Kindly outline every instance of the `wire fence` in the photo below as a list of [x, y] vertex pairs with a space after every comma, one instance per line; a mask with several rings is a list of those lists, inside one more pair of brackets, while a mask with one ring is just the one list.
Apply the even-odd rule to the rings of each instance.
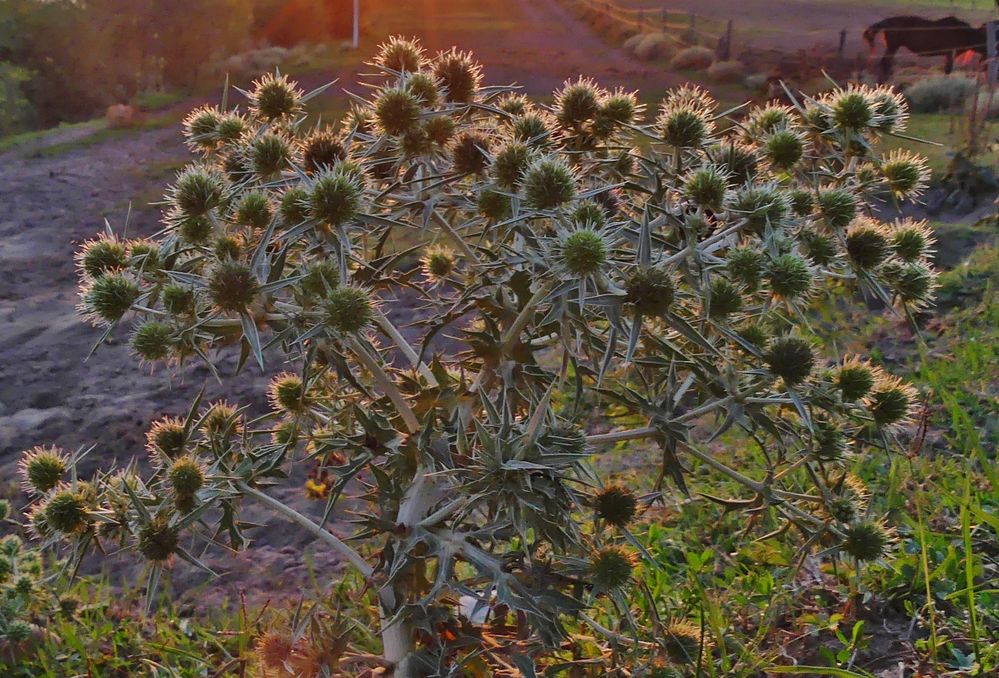
[[561, 0], [562, 3], [578, 11], [603, 17], [625, 29], [637, 33], [661, 33], [668, 39], [678, 44], [685, 45], [703, 44], [712, 45], [724, 38], [730, 26], [714, 18], [702, 16], [692, 12], [671, 10], [662, 7], [648, 8], [636, 8], [620, 6], [609, 0]]

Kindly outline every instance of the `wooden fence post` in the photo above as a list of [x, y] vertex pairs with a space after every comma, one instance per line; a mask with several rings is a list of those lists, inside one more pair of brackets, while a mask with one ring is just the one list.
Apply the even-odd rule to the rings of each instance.
[[997, 32], [999, 32], [999, 21], [991, 21], [986, 24], [986, 41], [988, 65], [988, 81], [990, 86], [994, 86], [999, 76], [999, 58], [997, 58]]
[[689, 24], [686, 41], [693, 45], [697, 44], [696, 23], [696, 14], [689, 12]]
[[842, 29], [840, 33], [839, 40], [837, 56], [839, 60], [842, 60], [844, 56], [846, 39], [847, 37], [847, 29]]

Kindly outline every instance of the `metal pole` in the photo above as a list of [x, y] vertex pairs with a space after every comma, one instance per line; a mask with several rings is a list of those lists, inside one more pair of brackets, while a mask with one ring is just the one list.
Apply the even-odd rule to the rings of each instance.
[[352, 45], [355, 50], [359, 47], [359, 30], [360, 0], [353, 0], [353, 20], [352, 41]]

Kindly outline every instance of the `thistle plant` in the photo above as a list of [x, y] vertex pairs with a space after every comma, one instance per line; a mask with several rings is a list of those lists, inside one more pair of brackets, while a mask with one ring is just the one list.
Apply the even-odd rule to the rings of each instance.
[[[472, 55], [450, 50], [430, 59], [414, 41], [395, 38], [373, 59], [369, 97], [351, 95], [354, 108], [338, 128], [317, 126], [307, 114], [310, 94], [282, 76], [267, 76], [248, 91], [245, 109], [200, 109], [184, 126], [196, 158], [167, 191], [162, 230], [143, 248], [107, 233], [83, 245], [79, 258], [82, 314], [110, 334], [131, 323], [133, 349], [141, 361], [173, 367], [196, 361], [215, 369], [219, 350], [239, 351], [240, 363], [279, 368], [266, 395], [272, 411], [253, 417], [245, 405], [195, 400], [186, 412], [167, 412], [148, 431], [148, 474], [135, 465], [78, 479], [73, 455], [38, 447], [23, 460], [24, 481], [35, 500], [32, 529], [45, 543], [65, 542], [73, 560], [110, 547], [136, 550], [149, 561], [151, 590], [171, 560], [200, 564], [197, 549], [225, 537], [234, 549], [248, 546], [239, 509], [256, 501], [308, 532], [364, 577], [380, 622], [380, 658], [345, 639], [326, 655], [329, 667], [368, 665], [399, 677], [459, 674], [483, 665], [498, 675], [583, 663], [626, 661], [638, 674], [712, 658], [691, 620], [637, 620], [629, 614], [626, 594], [646, 562], [630, 529], [646, 509], [672, 491], [687, 493], [691, 467], [701, 465], [743, 489], [736, 497], [709, 496], [732, 510], [753, 511], [767, 539], [800, 539], [802, 549], [867, 563], [889, 553], [888, 531], [846, 483], [845, 460], [892, 449], [918, 403], [913, 389], [861, 359], [831, 354], [805, 321], [810, 305], [826, 294], [864, 292], [905, 313], [931, 301], [931, 235], [922, 223], [880, 223], [870, 209], [872, 199], [914, 197], [925, 182], [921, 159], [878, 150], [881, 136], [905, 129], [905, 102], [888, 90], [854, 87], [788, 106], [768, 105], [738, 118], [694, 86], [671, 90], [651, 123], [633, 95], [583, 79], [565, 83], [550, 106], [530, 101], [510, 87], [486, 87]], [[661, 460], [660, 476], [639, 489], [603, 483], [595, 459], [630, 446]], [[311, 493], [325, 502], [316, 521], [271, 496], [297, 463], [314, 468]], [[759, 450], [759, 465], [740, 469], [714, 443], [725, 433]], [[348, 496], [356, 508], [355, 533], [344, 542], [323, 526]], [[395, 327], [387, 311], [404, 289], [414, 302], [412, 327]], [[580, 627], [617, 650], [609, 654], [570, 635]], [[611, 407], [641, 425], [625, 428], [594, 414]]]

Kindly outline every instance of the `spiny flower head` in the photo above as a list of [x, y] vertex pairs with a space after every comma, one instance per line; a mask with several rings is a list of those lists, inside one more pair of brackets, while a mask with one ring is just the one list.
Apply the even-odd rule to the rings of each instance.
[[89, 278], [96, 278], [106, 273], [124, 270], [129, 266], [130, 258], [126, 245], [113, 235], [103, 235], [95, 239], [85, 241], [76, 254], [76, 262], [82, 273]]
[[441, 281], [445, 279], [454, 272], [456, 265], [456, 260], [453, 251], [448, 248], [441, 246], [429, 247], [421, 260], [424, 274], [433, 281]]
[[253, 172], [261, 179], [270, 179], [280, 174], [283, 170], [287, 169], [294, 158], [294, 150], [288, 140], [280, 133], [268, 131], [257, 135], [249, 144], [248, 155]]
[[576, 194], [576, 178], [573, 172], [562, 159], [552, 156], [545, 156], [532, 161], [527, 167], [521, 185], [528, 205], [536, 209], [545, 210], [556, 208], [573, 199]]
[[601, 107], [605, 94], [591, 79], [581, 77], [575, 82], [568, 80], [564, 83], [563, 87], [555, 93], [555, 104], [556, 118], [564, 128], [578, 128], [594, 119]]
[[930, 176], [930, 171], [924, 158], [904, 149], [894, 149], [883, 157], [880, 164], [881, 173], [889, 189], [897, 198], [909, 200], [919, 197], [925, 190], [929, 182]]
[[340, 273], [337, 264], [331, 260], [323, 260], [310, 263], [306, 269], [301, 284], [302, 289], [306, 296], [311, 298], [318, 297], [324, 297], [340, 284]]
[[80, 532], [86, 529], [90, 522], [89, 509], [86, 495], [83, 487], [78, 484], [72, 485], [63, 483], [57, 486], [46, 496], [43, 506], [45, 524], [47, 528], [66, 535]]
[[836, 374], [835, 382], [841, 393], [843, 400], [847, 402], [855, 402], [864, 398], [871, 390], [880, 374], [876, 368], [856, 357], [851, 357], [846, 359]]
[[213, 305], [223, 312], [236, 313], [245, 312], [255, 299], [261, 286], [247, 264], [233, 259], [225, 259], [216, 263], [209, 274], [207, 287], [208, 295]]
[[730, 183], [738, 185], [749, 182], [757, 175], [759, 160], [757, 151], [751, 146], [733, 141], [728, 139], [712, 147], [709, 152], [709, 157], [712, 162], [721, 168], [729, 175]]
[[525, 95], [517, 93], [510, 93], [501, 97], [496, 105], [497, 108], [513, 116], [521, 116], [533, 109], [529, 98]]
[[449, 102], [462, 103], [468, 103], [472, 101], [478, 92], [482, 77], [481, 66], [474, 61], [471, 54], [453, 49], [440, 53], [435, 57], [432, 67], [434, 75], [441, 84], [446, 98]]
[[807, 296], [812, 289], [813, 275], [812, 271], [805, 260], [796, 254], [789, 253], [777, 256], [770, 260], [767, 266], [766, 275], [770, 290], [775, 295], [783, 299], [790, 301]]
[[625, 299], [626, 303], [633, 304], [636, 310], [643, 315], [658, 317], [665, 315], [672, 304], [675, 296], [675, 284], [670, 273], [661, 267], [639, 267], [632, 272], [625, 283], [626, 294]]
[[198, 460], [191, 456], [185, 456], [175, 460], [171, 465], [168, 474], [169, 482], [175, 493], [180, 497], [192, 497], [204, 486], [205, 475], [204, 468]]
[[444, 115], [439, 115], [424, 119], [422, 125], [422, 129], [428, 140], [435, 145], [442, 147], [447, 145], [453, 137], [456, 129], [456, 123], [450, 116]]
[[905, 262], [910, 263], [915, 262], [930, 256], [936, 243], [936, 239], [926, 220], [917, 221], [909, 218], [895, 220], [891, 227], [889, 238], [892, 249], [896, 257]]
[[621, 485], [610, 485], [601, 490], [593, 499], [593, 503], [596, 515], [602, 520], [610, 525], [617, 527], [624, 527], [634, 519], [638, 507], [637, 498], [631, 490]]
[[267, 74], [254, 82], [249, 97], [251, 112], [265, 121], [270, 121], [294, 117], [301, 111], [302, 106], [301, 102], [302, 92], [297, 88], [297, 83], [290, 81], [283, 75]]
[[165, 417], [154, 422], [146, 435], [147, 442], [146, 446], [149, 453], [155, 458], [162, 455], [168, 459], [176, 459], [183, 454], [187, 441], [187, 437], [183, 421], [172, 417]]
[[173, 330], [168, 324], [151, 319], [136, 326], [130, 339], [130, 345], [135, 354], [143, 361], [154, 362], [164, 360], [169, 357], [174, 343]]
[[853, 220], [857, 214], [858, 208], [857, 197], [849, 190], [837, 188], [826, 188], [818, 191], [816, 201], [819, 212], [828, 227], [836, 230], [846, 228]]
[[294, 413], [303, 411], [307, 404], [304, 385], [301, 377], [296, 374], [285, 372], [275, 376], [271, 381], [268, 387], [268, 400], [274, 409]]
[[174, 226], [176, 233], [182, 241], [192, 245], [204, 245], [210, 240], [214, 230], [214, 227], [211, 220], [205, 216], [187, 216], [175, 211], [167, 221]]
[[780, 170], [788, 170], [794, 167], [804, 155], [805, 149], [804, 139], [801, 133], [796, 130], [784, 128], [774, 131], [765, 138], [763, 147], [765, 156], [772, 166]]
[[486, 188], [479, 193], [477, 204], [478, 210], [481, 215], [487, 219], [494, 222], [505, 220], [511, 216], [511, 200], [509, 196], [499, 191], [494, 190], [490, 188]]
[[815, 358], [811, 345], [806, 341], [798, 337], [786, 335], [774, 338], [770, 343], [764, 356], [766, 362], [771, 372], [782, 379], [787, 386], [795, 386], [801, 383], [810, 375], [815, 363]]
[[239, 233], [234, 235], [226, 233], [217, 237], [212, 247], [212, 251], [216, 259], [220, 261], [235, 261], [241, 259], [243, 254], [245, 242]]
[[897, 377], [886, 375], [882, 375], [866, 397], [865, 402], [875, 425], [879, 427], [889, 427], [897, 425], [903, 425], [911, 418], [916, 402], [917, 394], [914, 388]]
[[217, 401], [210, 404], [202, 415], [200, 424], [206, 436], [210, 438], [226, 437], [238, 434], [242, 429], [239, 412], [236, 407], [224, 401]]
[[453, 163], [453, 167], [456, 172], [463, 175], [468, 174], [477, 174], [484, 171], [488, 167], [489, 158], [488, 154], [491, 144], [489, 137], [480, 132], [474, 131], [472, 132], [464, 132], [453, 141], [450, 147]]
[[590, 578], [596, 588], [605, 591], [611, 591], [622, 587], [628, 582], [635, 566], [635, 558], [633, 554], [621, 547], [613, 546], [607, 546], [597, 551], [593, 556], [590, 562]]
[[322, 222], [335, 226], [343, 225], [354, 218], [360, 208], [363, 185], [359, 177], [351, 172], [345, 171], [338, 165], [336, 169], [321, 170], [316, 176], [309, 193], [308, 206], [310, 216]]
[[179, 173], [175, 183], [169, 192], [169, 198], [186, 218], [205, 216], [209, 211], [221, 205], [229, 191], [229, 182], [220, 170], [212, 166], [195, 164], [187, 167]]
[[617, 125], [626, 125], [633, 124], [644, 108], [638, 103], [636, 93], [619, 90], [605, 95], [599, 114]]
[[822, 97], [822, 102], [828, 110], [829, 117], [835, 127], [844, 132], [856, 133], [864, 131], [872, 126], [876, 121], [876, 113], [869, 89], [865, 86], [850, 85], [847, 89], [838, 89]]
[[110, 273], [101, 276], [91, 281], [82, 290], [82, 301], [80, 309], [84, 315], [96, 324], [113, 324], [122, 318], [129, 310], [142, 291], [132, 277], [122, 273]]
[[513, 136], [515, 140], [525, 143], [536, 148], [546, 145], [552, 133], [549, 122], [550, 118], [541, 113], [529, 112], [515, 119], [513, 129]]
[[774, 184], [766, 184], [751, 184], [743, 187], [736, 192], [729, 203], [729, 209], [747, 220], [746, 229], [751, 232], [762, 235], [767, 226], [776, 229], [781, 227], [789, 215], [790, 207], [788, 195]]
[[599, 229], [604, 227], [607, 222], [606, 210], [603, 206], [594, 200], [587, 199], [578, 203], [573, 210], [570, 216], [570, 220], [573, 224], [581, 226], [588, 226]]
[[864, 519], [847, 525], [844, 531], [844, 539], [841, 547], [844, 552], [859, 561], [864, 562], [874, 561], [886, 555], [892, 543], [892, 535], [881, 521]]
[[330, 168], [346, 158], [347, 152], [341, 139], [333, 130], [326, 128], [313, 130], [302, 142], [302, 157], [303, 167], [308, 173], [313, 173]]
[[923, 261], [904, 262], [896, 259], [891, 259], [881, 267], [880, 273], [898, 299], [904, 304], [914, 308], [924, 308], [932, 303], [937, 285], [937, 272]]
[[880, 131], [888, 133], [904, 132], [907, 127], [909, 118], [908, 104], [903, 96], [888, 85], [879, 85], [868, 93], [876, 114], [874, 127]]
[[267, 228], [274, 214], [274, 208], [266, 192], [260, 191], [249, 191], [242, 195], [236, 208], [235, 219], [238, 224], [261, 230]]
[[137, 547], [140, 553], [148, 560], [154, 562], [162, 562], [167, 560], [178, 550], [180, 533], [177, 527], [170, 524], [169, 520], [163, 517], [157, 516], [140, 528], [137, 537]]
[[846, 252], [850, 260], [860, 269], [869, 270], [876, 268], [890, 255], [888, 236], [883, 225], [873, 219], [862, 217], [854, 220], [846, 234]]
[[755, 141], [762, 137], [769, 135], [781, 130], [793, 130], [799, 122], [791, 107], [776, 101], [771, 101], [764, 105], [752, 108], [743, 123], [744, 135], [747, 141]]
[[490, 172], [499, 187], [505, 190], [512, 190], [519, 184], [531, 160], [531, 151], [525, 144], [514, 141], [506, 144], [497, 151], [494, 157]]
[[375, 102], [375, 115], [381, 127], [387, 135], [401, 135], [414, 128], [418, 122], [421, 110], [420, 103], [414, 94], [402, 87], [394, 87], [382, 91]]
[[182, 123], [184, 135], [189, 146], [194, 150], [209, 151], [214, 150], [219, 142], [217, 131], [223, 116], [216, 106], [204, 106], [195, 109], [185, 117]]
[[798, 238], [807, 257], [817, 266], [828, 266], [839, 256], [839, 246], [832, 236], [806, 227], [798, 234]]
[[286, 226], [294, 226], [300, 224], [309, 218], [309, 206], [310, 192], [302, 186], [294, 186], [287, 189], [281, 194], [279, 208], [283, 224]]
[[691, 105], [684, 105], [672, 103], [664, 103], [661, 108], [656, 123], [657, 128], [663, 140], [667, 145], [679, 148], [699, 148], [704, 145], [714, 130], [714, 123], [708, 111]]
[[243, 137], [247, 128], [247, 123], [244, 117], [238, 113], [234, 112], [229, 112], [221, 116], [218, 121], [215, 128], [215, 134], [219, 142], [223, 144], [230, 144], [237, 141]]
[[610, 248], [602, 233], [591, 228], [581, 227], [571, 232], [562, 237], [560, 245], [561, 257], [561, 263], [568, 272], [575, 276], [584, 277], [598, 272], [608, 260], [610, 253]]
[[663, 645], [667, 655], [672, 661], [681, 664], [694, 664], [702, 654], [702, 640], [703, 634], [698, 626], [686, 621], [673, 620], [666, 627], [663, 639]]
[[22, 480], [22, 486], [26, 492], [39, 495], [44, 494], [58, 485], [67, 469], [67, 459], [65, 455], [59, 448], [52, 446], [36, 446], [23, 453], [18, 463], [18, 470]]
[[848, 448], [848, 440], [843, 425], [826, 418], [816, 418], [813, 428], [812, 443], [812, 451], [816, 459], [826, 462], [832, 462], [842, 458]]
[[414, 73], [420, 71], [425, 64], [424, 50], [419, 41], [415, 38], [410, 39], [399, 36], [391, 36], [387, 41], [379, 45], [377, 54], [375, 58], [375, 63], [383, 68], [400, 73]]
[[410, 73], [404, 79], [404, 88], [408, 92], [423, 106], [430, 107], [437, 105], [440, 97], [439, 84], [431, 74], [427, 73]]
[[726, 258], [726, 269], [733, 280], [741, 284], [750, 292], [755, 291], [759, 285], [766, 262], [765, 254], [759, 249], [751, 247], [743, 247], [730, 250]]
[[369, 292], [361, 287], [342, 285], [331, 291], [327, 296], [325, 302], [325, 324], [340, 334], [354, 334], [360, 332], [372, 321], [374, 314], [374, 306]]
[[743, 304], [743, 290], [725, 278], [717, 277], [711, 282], [708, 311], [711, 318], [724, 318], [742, 310]]
[[159, 269], [161, 264], [160, 249], [159, 244], [151, 240], [145, 239], [137, 239], [129, 241], [128, 246], [130, 265], [133, 271], [139, 272], [150, 273], [154, 272]]
[[683, 196], [693, 204], [703, 209], [718, 211], [722, 209], [729, 194], [729, 176], [722, 168], [715, 165], [705, 165], [690, 172], [685, 178], [683, 188]]

